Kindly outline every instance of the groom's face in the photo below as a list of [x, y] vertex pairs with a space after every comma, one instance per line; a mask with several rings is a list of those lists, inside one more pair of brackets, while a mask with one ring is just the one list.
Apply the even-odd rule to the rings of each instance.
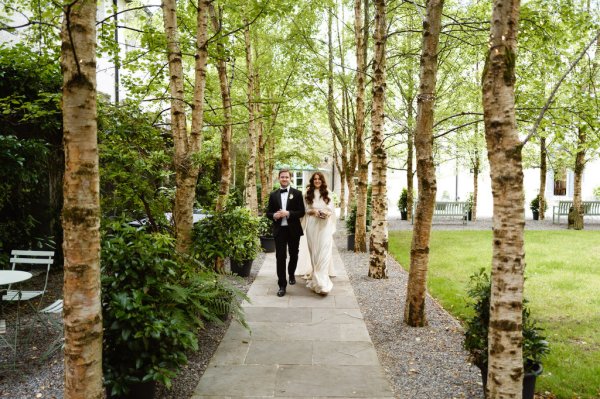
[[279, 174], [279, 178], [280, 186], [284, 188], [288, 186], [290, 182], [290, 176], [289, 172], [282, 172]]

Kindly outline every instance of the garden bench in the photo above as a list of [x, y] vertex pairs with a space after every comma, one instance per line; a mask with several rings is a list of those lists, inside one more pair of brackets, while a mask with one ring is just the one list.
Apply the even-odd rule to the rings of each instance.
[[[570, 208], [573, 206], [573, 201], [559, 201], [558, 206], [553, 206], [553, 225], [556, 219], [558, 224], [560, 224], [560, 216], [568, 216]], [[583, 215], [586, 216], [600, 216], [600, 201], [582, 201]]]
[[[452, 218], [459, 217], [463, 224], [466, 224], [467, 220], [468, 208], [468, 202], [452, 202], [446, 201], [438, 202], [436, 201], [434, 206], [433, 219], [440, 218]], [[416, 201], [415, 206], [412, 213], [412, 221], [414, 224], [414, 216], [416, 209]]]

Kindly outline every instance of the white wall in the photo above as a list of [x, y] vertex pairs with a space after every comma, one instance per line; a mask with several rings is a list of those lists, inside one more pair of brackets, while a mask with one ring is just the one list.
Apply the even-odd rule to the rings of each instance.
[[[460, 170], [457, 177], [455, 166], [451, 164], [445, 164], [438, 167], [436, 171], [437, 187], [436, 201], [446, 200], [454, 201], [457, 195], [460, 201], [464, 201], [468, 198], [468, 194], [473, 191], [473, 174], [466, 170]], [[402, 190], [406, 185], [406, 171], [388, 170], [387, 180], [388, 186], [388, 216], [393, 217], [399, 217], [400, 213], [397, 207], [397, 202]], [[489, 218], [493, 216], [493, 201], [489, 168], [479, 174], [478, 183], [478, 217]], [[600, 200], [593, 195], [593, 189], [600, 186], [600, 159], [587, 164], [584, 172], [582, 184], [582, 200]], [[547, 174], [545, 195], [548, 203], [546, 217], [552, 217], [552, 207], [562, 200], [572, 200], [573, 184], [573, 172], [569, 170], [567, 178], [567, 196], [553, 196], [553, 171], [549, 170]], [[526, 219], [531, 219], [532, 215], [529, 206], [530, 201], [538, 194], [539, 186], [539, 169], [525, 169], [524, 174], [524, 189], [525, 199], [524, 206]], [[417, 190], [417, 180], [415, 175], [414, 183], [415, 191]]]

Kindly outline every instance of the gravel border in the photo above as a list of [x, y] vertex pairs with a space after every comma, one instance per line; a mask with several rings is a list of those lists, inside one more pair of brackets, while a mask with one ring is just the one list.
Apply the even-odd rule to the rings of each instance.
[[369, 255], [365, 253], [356, 253], [346, 250], [346, 238], [345, 231], [335, 234], [335, 241], [340, 255], [345, 266], [366, 324], [380, 361], [386, 372], [396, 398], [426, 398], [430, 399], [469, 398], [484, 398], [479, 370], [468, 363], [467, 354], [462, 348], [463, 330], [459, 323], [428, 295], [426, 301], [427, 327], [418, 328], [408, 327], [403, 321], [403, 316], [408, 275], [392, 257], [388, 257], [386, 264], [388, 279], [377, 280], [367, 277]]

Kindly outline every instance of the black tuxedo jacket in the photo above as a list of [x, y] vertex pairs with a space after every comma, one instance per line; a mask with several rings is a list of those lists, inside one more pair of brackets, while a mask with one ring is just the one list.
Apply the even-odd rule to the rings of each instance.
[[[290, 214], [287, 220], [290, 233], [298, 237], [303, 235], [300, 219], [305, 215], [305, 210], [302, 192], [289, 186], [287, 204], [286, 209]], [[274, 214], [282, 208], [281, 196], [279, 188], [270, 193], [267, 211], [267, 217], [273, 221], [273, 234], [276, 238], [281, 228], [281, 223], [282, 219], [276, 220], [273, 219]]]

